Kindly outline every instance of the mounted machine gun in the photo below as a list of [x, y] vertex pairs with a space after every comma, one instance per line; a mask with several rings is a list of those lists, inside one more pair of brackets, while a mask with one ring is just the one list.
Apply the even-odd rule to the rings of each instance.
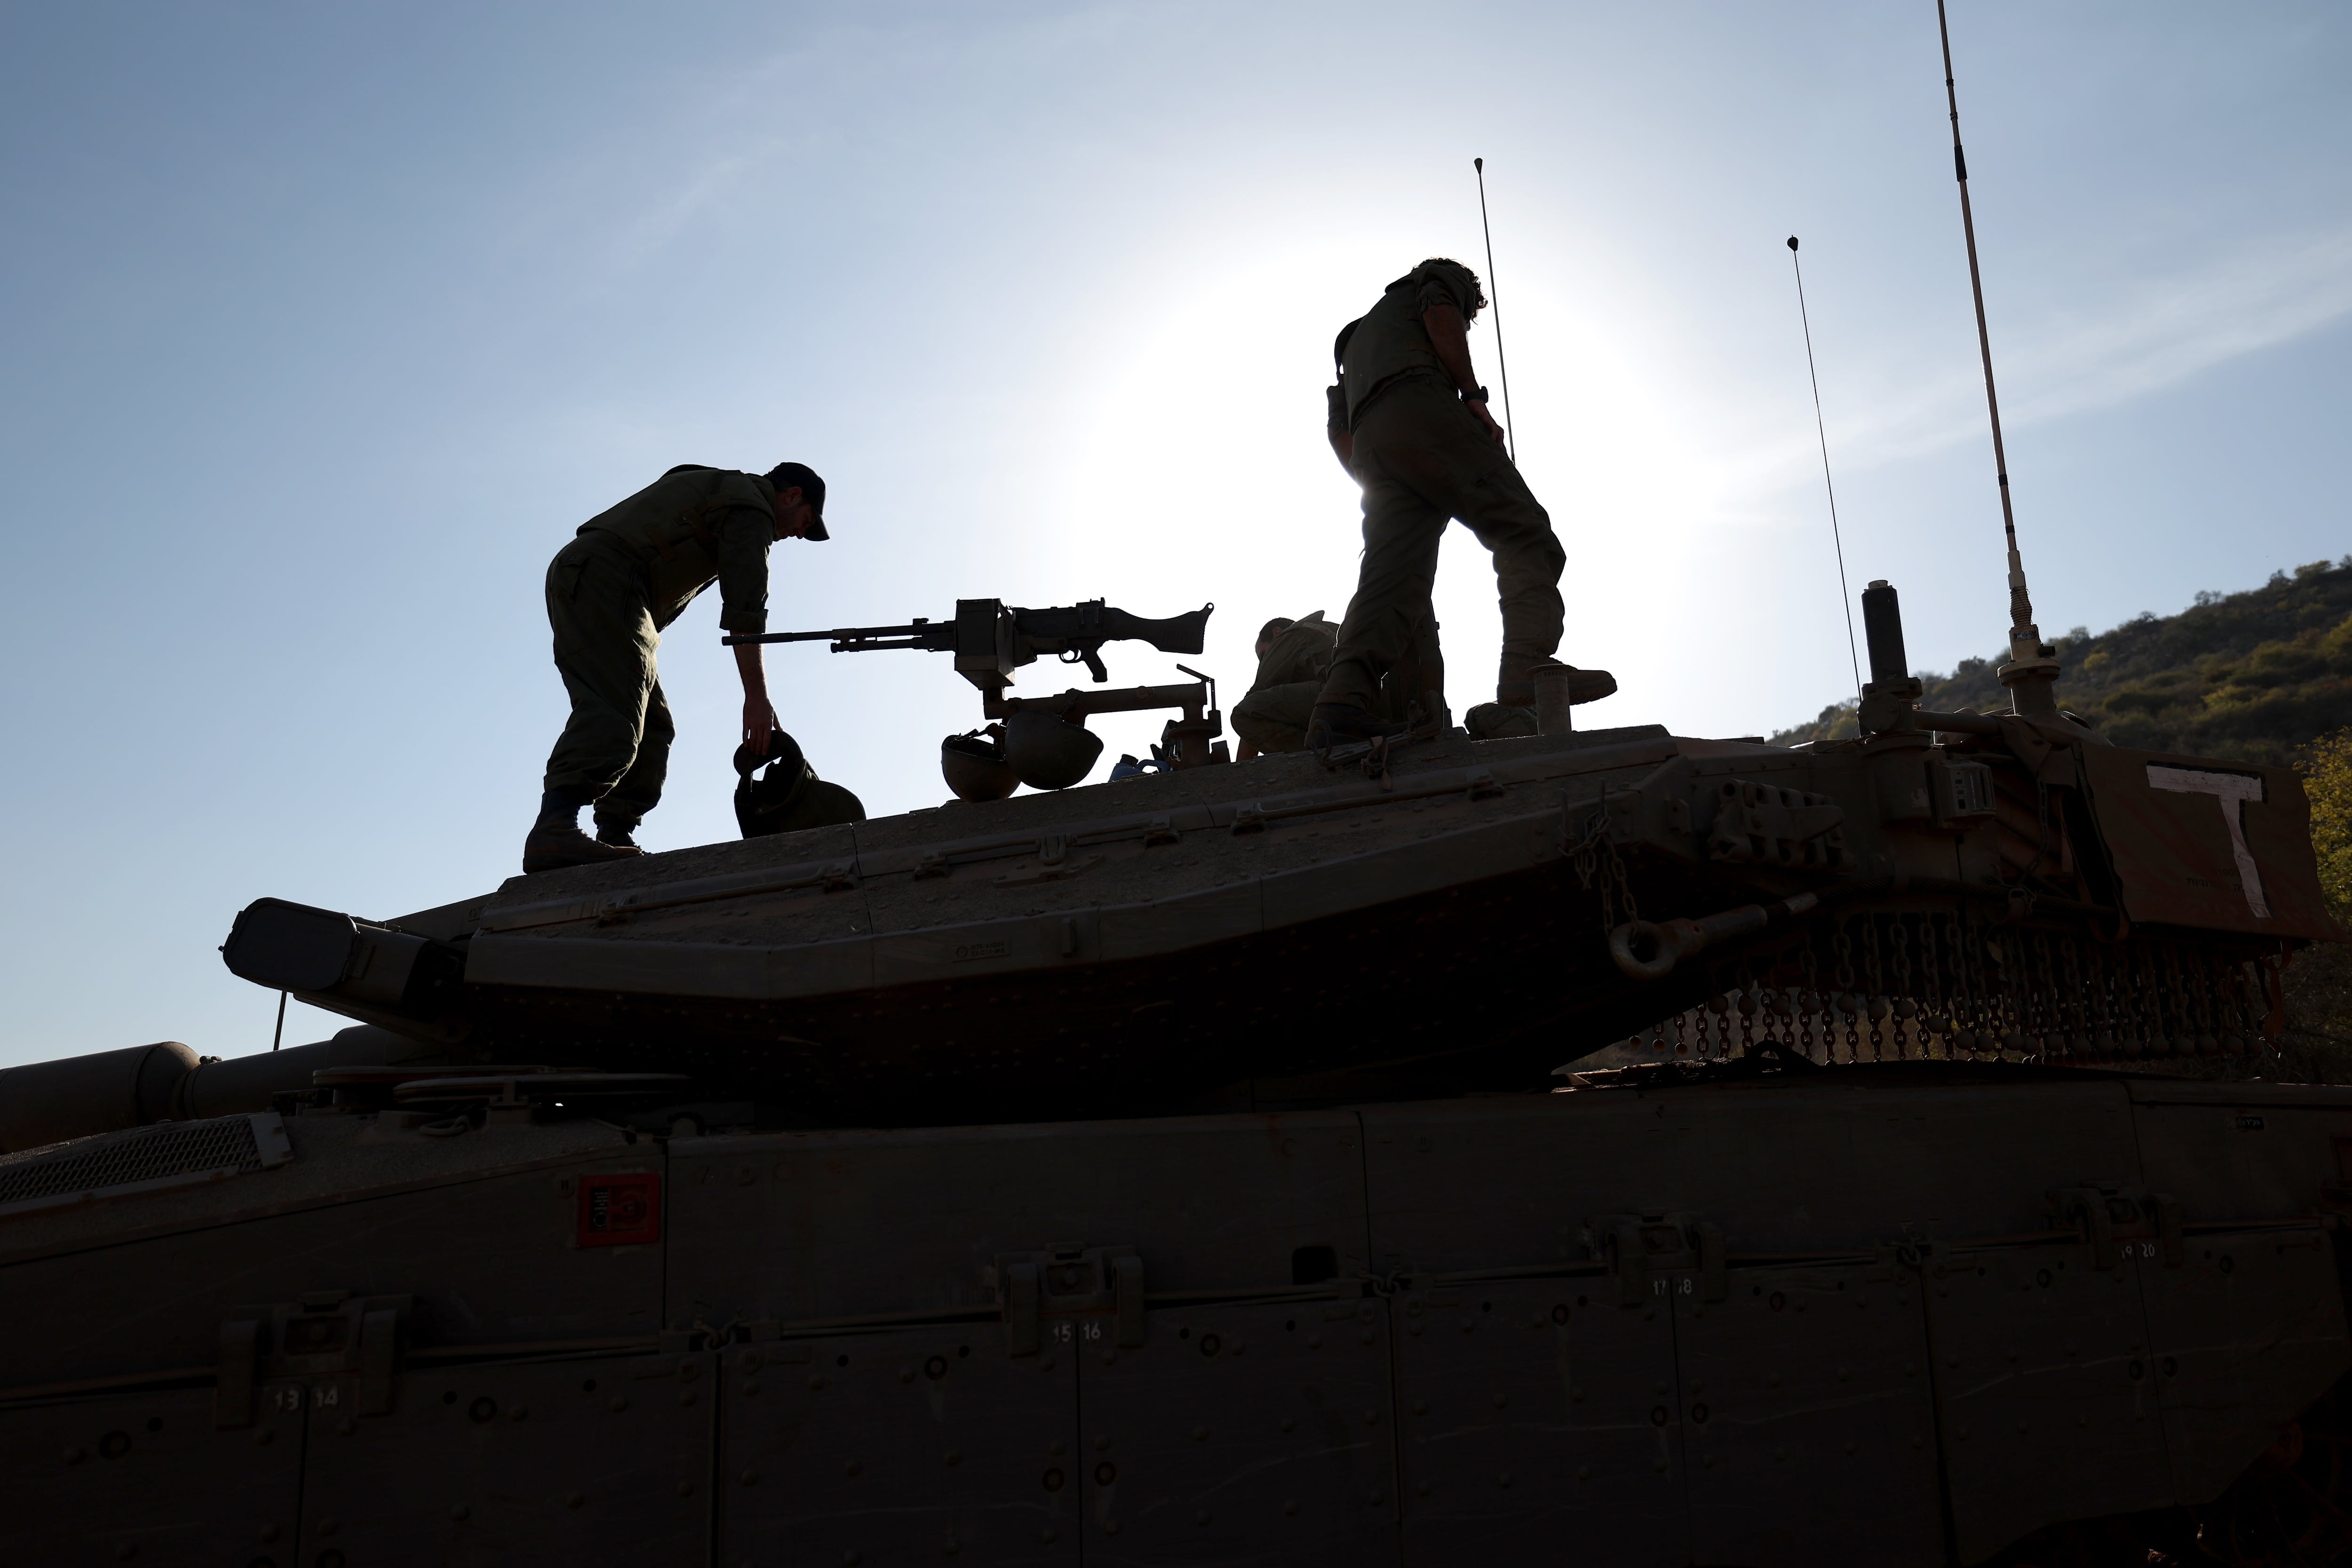
[[1200, 654], [1213, 604], [1178, 616], [1150, 620], [1092, 599], [1069, 606], [1025, 608], [982, 598], [959, 601], [951, 620], [916, 619], [906, 625], [726, 637], [724, 645], [827, 641], [834, 653], [908, 648], [952, 654], [955, 670], [982, 691], [986, 728], [942, 742], [942, 771], [958, 795], [971, 799], [1002, 799], [1022, 782], [1039, 788], [1063, 788], [1084, 778], [1101, 749], [1101, 741], [1083, 729], [1086, 718], [1099, 713], [1176, 710], [1181, 715], [1166, 725], [1159, 750], [1171, 765], [1181, 768], [1227, 761], [1213, 679], [1180, 665], [1195, 681], [1090, 693], [1075, 689], [1045, 698], [1006, 697], [1017, 669], [1052, 653], [1064, 664], [1084, 663], [1097, 685], [1109, 679], [1100, 651], [1111, 640], [1142, 640], [1166, 653]]

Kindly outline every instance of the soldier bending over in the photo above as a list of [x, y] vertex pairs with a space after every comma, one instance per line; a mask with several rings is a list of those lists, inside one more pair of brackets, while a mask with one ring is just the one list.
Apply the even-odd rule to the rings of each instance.
[[[544, 587], [556, 664], [572, 700], [572, 714], [548, 761], [540, 816], [525, 840], [522, 870], [529, 873], [639, 855], [632, 832], [659, 798], [675, 728], [655, 668], [659, 635], [714, 580], [722, 592], [721, 628], [734, 634], [765, 631], [769, 545], [784, 537], [824, 541], [824, 482], [807, 466], [787, 461], [763, 476], [685, 464], [583, 526], [550, 565]], [[734, 649], [744, 692], [741, 742], [754, 755], [764, 755], [777, 721], [766, 689], [760, 645], [744, 643]], [[592, 840], [577, 825], [580, 807], [593, 803], [596, 833]]]

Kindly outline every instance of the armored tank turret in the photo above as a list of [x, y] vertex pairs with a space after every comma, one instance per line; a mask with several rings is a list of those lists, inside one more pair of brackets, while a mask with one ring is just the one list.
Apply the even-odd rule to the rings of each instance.
[[1544, 1087], [1555, 1068], [1613, 1042], [1672, 1037], [1664, 1055], [1717, 1054], [1769, 1036], [1818, 1060], [2001, 1058], [2077, 1064], [2252, 1050], [2273, 1008], [2277, 966], [2296, 944], [2329, 936], [2294, 773], [2110, 747], [2056, 717], [1920, 715], [1899, 706], [1858, 742], [1794, 752], [1633, 729], [1475, 742], [1460, 732], [1325, 759], [1297, 753], [898, 816], [511, 880], [488, 895], [383, 921], [263, 900], [241, 914], [224, 951], [230, 967], [257, 983], [475, 1061], [585, 1060], [614, 1070], [677, 1070], [727, 1096], [791, 1104], [811, 1124], [1107, 1114]]

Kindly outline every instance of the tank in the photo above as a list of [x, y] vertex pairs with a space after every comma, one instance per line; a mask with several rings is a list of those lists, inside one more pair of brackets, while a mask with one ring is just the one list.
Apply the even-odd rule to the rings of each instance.
[[261, 899], [237, 916], [223, 953], [236, 973], [355, 1020], [331, 1041], [221, 1063], [161, 1045], [0, 1076], [1, 1534], [13, 1562], [248, 1564], [1284, 1563], [1942, 1564], [2341, 1559], [2352, 1091], [2228, 1079], [2279, 1029], [2279, 971], [2301, 945], [2332, 939], [2293, 773], [2108, 746], [2061, 714], [1926, 715], [1877, 681], [1859, 741], [1799, 752], [1639, 728], [1476, 742], [1463, 734], [1194, 768], [526, 878], [436, 909], [381, 920]]

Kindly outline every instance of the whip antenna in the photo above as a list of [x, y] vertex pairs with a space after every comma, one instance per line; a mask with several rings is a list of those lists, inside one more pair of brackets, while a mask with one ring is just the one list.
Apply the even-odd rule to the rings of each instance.
[[1486, 282], [1494, 321], [1497, 350], [1497, 362], [1506, 414], [1507, 451], [1516, 465], [1516, 426], [1511, 415], [1507, 367], [1499, 316], [1499, 289], [1495, 276], [1490, 229], [1483, 178], [1483, 157], [1475, 157], [1473, 164], [1477, 176], [1487, 268]]
[[2053, 686], [2059, 669], [2055, 658], [2044, 651], [2033, 614], [2018, 545], [1994, 381], [1964, 153], [1959, 131], [1945, 0], [1937, 0], [1938, 21], [1955, 162], [2005, 535], [2011, 608], [2010, 660], [1996, 672], [2004, 686], [2011, 689], [2014, 711], [2054, 718], [2058, 714]]
[[1833, 539], [1849, 640], [1849, 650], [1859, 701], [1862, 686], [1853, 622], [1852, 605], [1843, 557], [1842, 541], [1837, 515], [1815, 366], [1798, 252], [1799, 238], [1791, 235], [1787, 240], [1794, 268], [1817, 423]]

